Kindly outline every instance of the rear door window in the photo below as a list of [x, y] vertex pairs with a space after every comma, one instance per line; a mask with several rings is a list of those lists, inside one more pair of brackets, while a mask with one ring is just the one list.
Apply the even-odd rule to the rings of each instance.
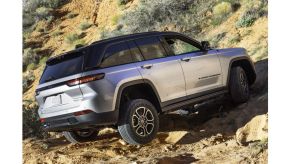
[[135, 41], [137, 44], [141, 52], [145, 59], [145, 60], [149, 60], [154, 59], [166, 57], [166, 53], [159, 40], [157, 37], [148, 37], [144, 38], [136, 40]]
[[121, 42], [123, 43], [119, 43], [109, 46], [105, 51], [105, 53], [104, 58], [101, 64], [100, 63], [100, 67], [104, 68], [107, 67], [115, 66], [125, 64], [132, 63], [133, 61], [130, 50], [125, 42]]
[[45, 69], [40, 80], [40, 84], [58, 79], [68, 76], [80, 73], [82, 72], [83, 60], [84, 56], [82, 55], [80, 56], [74, 57], [67, 59], [59, 59], [54, 62], [50, 64], [49, 63], [47, 64]]

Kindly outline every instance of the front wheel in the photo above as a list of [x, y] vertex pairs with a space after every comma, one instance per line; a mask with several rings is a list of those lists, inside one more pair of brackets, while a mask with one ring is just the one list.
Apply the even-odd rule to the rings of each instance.
[[232, 98], [233, 102], [237, 104], [246, 102], [247, 101], [248, 101], [250, 95], [248, 79], [245, 72], [243, 68], [239, 66], [231, 68], [230, 82], [229, 86], [231, 98]]
[[135, 145], [144, 144], [151, 142], [154, 138], [158, 131], [159, 127], [159, 120], [157, 111], [155, 107], [148, 101], [144, 99], [137, 99], [133, 100], [130, 100], [124, 107], [119, 121], [118, 130], [121, 136], [127, 143]]
[[98, 131], [94, 129], [83, 129], [85, 130], [73, 131], [64, 131], [63, 134], [64, 135], [66, 139], [72, 143], [78, 143], [90, 141], [98, 139], [97, 138]]

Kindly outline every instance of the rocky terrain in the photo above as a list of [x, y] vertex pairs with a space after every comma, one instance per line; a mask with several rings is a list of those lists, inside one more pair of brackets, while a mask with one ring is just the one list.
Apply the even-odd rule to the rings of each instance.
[[[64, 1], [52, 0], [53, 4], [41, 3], [37, 6], [24, 6], [24, 21], [25, 25], [23, 33], [23, 59], [24, 63], [23, 70], [23, 163], [267, 163], [268, 155], [268, 74], [267, 7], [267, 0], [206, 0], [182, 0], [179, 4], [172, 0], [151, 1], [137, 0], [102, 0], [98, 10], [97, 23], [92, 25], [92, 11], [94, 7], [94, 0], [71, 0], [64, 3], [56, 3]], [[154, 141], [146, 145], [140, 146], [127, 145], [121, 138], [115, 129], [105, 128], [100, 133], [97, 141], [80, 144], [69, 144], [61, 134], [46, 134], [41, 131], [36, 113], [37, 105], [34, 99], [34, 92], [47, 58], [74, 49], [77, 44], [86, 45], [100, 39], [122, 34], [152, 30], [165, 31], [175, 31], [185, 33], [199, 40], [209, 40], [214, 47], [244, 47], [255, 62], [258, 77], [251, 89], [252, 96], [249, 102], [238, 106], [233, 106], [227, 99], [202, 107], [199, 112], [190, 116], [183, 116], [172, 113], [161, 116], [160, 131]], [[27, 4], [31, 2], [48, 2], [44, 0], [26, 0]], [[36, 17], [32, 24], [29, 20], [32, 16]], [[163, 15], [162, 12], [173, 11]], [[128, 23], [133, 25], [128, 27]], [[141, 27], [136, 29], [132, 27]]]

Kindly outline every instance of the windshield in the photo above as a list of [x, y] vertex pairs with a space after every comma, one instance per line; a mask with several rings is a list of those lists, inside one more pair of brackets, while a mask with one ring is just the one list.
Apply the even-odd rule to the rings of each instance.
[[82, 73], [83, 61], [84, 56], [79, 56], [77, 57], [71, 58], [51, 65], [47, 65], [40, 80], [40, 84], [44, 83], [61, 78], [75, 74]]

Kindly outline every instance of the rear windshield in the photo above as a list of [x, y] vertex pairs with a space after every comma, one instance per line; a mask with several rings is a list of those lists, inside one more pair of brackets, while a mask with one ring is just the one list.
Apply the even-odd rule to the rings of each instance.
[[84, 56], [82, 55], [83, 56], [79, 56], [72, 58], [64, 60], [64, 61], [52, 63], [53, 64], [47, 64], [47, 65], [40, 80], [40, 84], [44, 83], [61, 78], [72, 75], [77, 74], [82, 72], [82, 71]]

